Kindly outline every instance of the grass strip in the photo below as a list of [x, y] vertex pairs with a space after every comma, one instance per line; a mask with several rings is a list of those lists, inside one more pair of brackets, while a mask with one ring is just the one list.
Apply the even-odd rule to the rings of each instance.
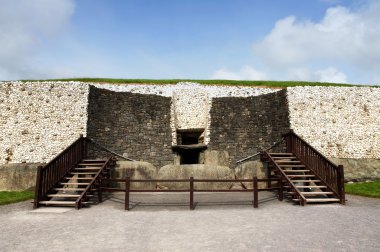
[[380, 198], [380, 181], [374, 181], [372, 182], [361, 182], [349, 184], [345, 184], [345, 189], [346, 193], [368, 197]]
[[30, 191], [0, 191], [0, 205], [2, 205], [14, 203], [31, 199], [34, 197], [34, 192]]
[[[147, 84], [175, 84], [179, 82], [195, 82], [206, 85], [216, 85], [239, 86], [251, 86], [276, 87], [281, 88], [299, 86], [342, 86], [351, 87], [356, 86], [363, 87], [363, 85], [357, 85], [347, 84], [314, 82], [294, 81], [258, 81], [236, 80], [206, 80], [184, 79], [124, 79], [102, 78], [71, 78], [67, 79], [58, 79], [36, 80], [21, 80], [25, 82], [28, 81], [76, 81], [85, 82], [108, 83], [113, 83], [120, 84], [124, 83]], [[371, 87], [377, 87], [376, 85]]]

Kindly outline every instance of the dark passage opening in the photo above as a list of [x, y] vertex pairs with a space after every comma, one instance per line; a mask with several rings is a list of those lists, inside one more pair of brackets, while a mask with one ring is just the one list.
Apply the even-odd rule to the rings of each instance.
[[185, 150], [187, 151], [182, 151], [180, 154], [181, 158], [180, 163], [183, 164], [199, 164], [199, 162], [200, 150]]
[[180, 164], [200, 164], [200, 155], [201, 151], [207, 148], [203, 141], [203, 135], [204, 129], [189, 129], [185, 130], [177, 130], [177, 146], [172, 148], [177, 151], [180, 156]]
[[201, 136], [204, 131], [204, 129], [197, 129], [195, 130], [187, 130], [177, 131], [177, 144], [180, 145], [187, 145], [198, 144], [203, 142], [203, 140], [201, 137]]

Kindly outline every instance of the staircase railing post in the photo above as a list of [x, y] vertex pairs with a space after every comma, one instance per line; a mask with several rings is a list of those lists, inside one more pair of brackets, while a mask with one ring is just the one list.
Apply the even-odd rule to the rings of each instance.
[[345, 196], [344, 179], [344, 174], [343, 165], [338, 165], [337, 176], [337, 183], [339, 195], [340, 200], [340, 204], [345, 204]]
[[254, 208], [258, 208], [258, 183], [257, 178], [255, 175], [253, 178], [253, 206]]
[[130, 185], [130, 177], [128, 177], [130, 176], [126, 177], [125, 182], [125, 210], [128, 210], [129, 212], [129, 201]]
[[41, 186], [42, 180], [42, 166], [38, 166], [37, 171], [37, 176], [35, 188], [34, 203], [34, 208], [38, 208], [40, 206], [39, 202], [41, 199], [41, 194], [42, 184]]
[[283, 201], [283, 185], [282, 176], [279, 180], [279, 184], [278, 182], [279, 188], [279, 192], [278, 190], [279, 197], [279, 201]]
[[190, 210], [194, 210], [194, 196], [193, 198], [194, 194], [193, 196], [194, 192], [194, 179], [191, 175], [190, 180]]
[[103, 184], [103, 180], [101, 178], [98, 188], [98, 203], [102, 203], [103, 202], [102, 197], [102, 190], [103, 192], [102, 188]]

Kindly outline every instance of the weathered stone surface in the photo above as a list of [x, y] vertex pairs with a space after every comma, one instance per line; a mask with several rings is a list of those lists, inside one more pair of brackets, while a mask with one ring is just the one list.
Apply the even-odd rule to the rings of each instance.
[[[263, 179], [267, 178], [266, 171], [266, 170], [263, 163], [259, 160], [254, 160], [256, 161], [248, 161], [238, 165], [234, 170], [235, 172], [235, 177], [238, 179], [251, 179], [255, 176], [259, 179]], [[253, 183], [246, 182], [242, 182], [243, 186], [248, 189], [252, 189], [253, 187]], [[259, 188], [266, 188], [266, 183], [262, 182], [259, 182], [258, 185]]]
[[[247, 97], [236, 97], [216, 98], [212, 99], [211, 116], [211, 128], [209, 150], [227, 151], [231, 160], [231, 165], [235, 166], [236, 161], [242, 158], [246, 157], [271, 146], [282, 138], [281, 135], [289, 131], [289, 127], [288, 110], [286, 96], [286, 90], [277, 91], [277, 92], [259, 96]], [[282, 147], [280, 146], [274, 150], [279, 151]]]
[[23, 163], [19, 164], [6, 164], [0, 165], [0, 191], [20, 191], [29, 189], [33, 189], [35, 187], [37, 170], [37, 166], [44, 164], [36, 163]]
[[206, 150], [204, 153], [204, 164], [207, 165], [211, 165], [228, 166], [228, 167], [230, 166], [230, 162], [228, 152], [226, 151], [220, 151], [210, 150]]
[[343, 165], [344, 169], [345, 181], [357, 181], [376, 180], [380, 179], [380, 159], [362, 159], [340, 158], [330, 158], [331, 161], [337, 165]]
[[[209, 165], [197, 164], [192, 165], [168, 165], [163, 167], [159, 169], [158, 175], [158, 179], [188, 179], [192, 176], [196, 179], [234, 179], [233, 170], [228, 167], [224, 166]], [[230, 189], [233, 183], [205, 183], [194, 183], [194, 188], [199, 189]], [[189, 183], [158, 183], [159, 188], [180, 189], [189, 189]]]
[[172, 136], [170, 125], [170, 109], [171, 99], [163, 96], [115, 92], [90, 86], [89, 102], [88, 123], [87, 133], [89, 137], [94, 139], [100, 144], [118, 153], [126, 153], [127, 156], [135, 160], [144, 160], [158, 167], [173, 163], [174, 155], [171, 150]]
[[[147, 162], [137, 161], [117, 161], [116, 166], [111, 172], [111, 178], [123, 179], [128, 176], [132, 179], [155, 179], [157, 176], [157, 169], [151, 164]], [[156, 189], [156, 183], [139, 183], [131, 183], [131, 188], [136, 189]], [[125, 183], [121, 182], [119, 183], [112, 183], [112, 186], [118, 188], [125, 188]]]

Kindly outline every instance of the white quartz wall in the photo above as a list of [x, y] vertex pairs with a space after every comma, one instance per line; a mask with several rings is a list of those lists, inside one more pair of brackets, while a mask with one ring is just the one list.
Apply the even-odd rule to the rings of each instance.
[[0, 82], [0, 164], [8, 163], [37, 162], [47, 162], [68, 146], [82, 134], [86, 135], [88, 93], [89, 91], [88, 84], [73, 82]]
[[287, 93], [289, 106], [289, 112], [291, 128], [314, 147], [328, 157], [345, 158], [380, 158], [380, 88], [360, 87], [293, 87], [287, 89]]
[[209, 139], [209, 131], [210, 113], [211, 101], [206, 90], [199, 88], [181, 88], [174, 91], [172, 96], [171, 117], [172, 137], [173, 145], [176, 145], [176, 130], [203, 129], [205, 129], [204, 136], [204, 143], [208, 145]]

